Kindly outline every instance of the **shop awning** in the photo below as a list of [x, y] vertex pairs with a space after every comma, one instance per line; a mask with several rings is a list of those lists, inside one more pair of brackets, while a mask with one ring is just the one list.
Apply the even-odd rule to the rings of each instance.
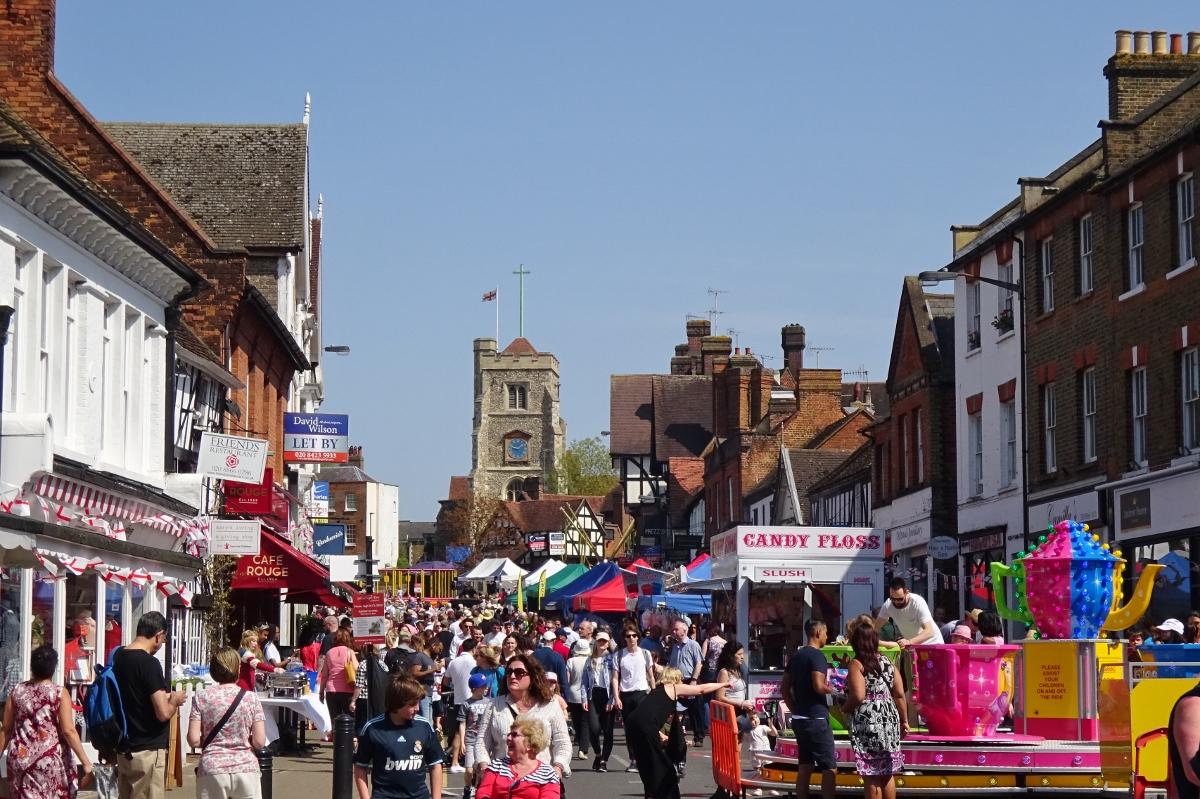
[[321, 590], [315, 590], [296, 593], [289, 592], [286, 597], [286, 601], [296, 604], [308, 604], [329, 606], [343, 608], [349, 607], [352, 603], [329, 591]]
[[9, 530], [0, 529], [0, 565], [7, 567], [37, 567], [39, 563], [37, 557], [34, 536]]
[[717, 590], [729, 590], [732, 586], [733, 578], [712, 578], [705, 580], [698, 580], [679, 585], [675, 587], [675, 592], [682, 593], [695, 593], [712, 591]]
[[641, 611], [654, 608], [661, 605], [680, 613], [695, 614], [708, 614], [712, 613], [710, 596], [703, 594], [689, 594], [676, 593], [648, 596], [641, 596], [637, 598], [637, 610]]
[[329, 574], [327, 569], [298, 551], [287, 542], [264, 527], [261, 534], [261, 545], [260, 554], [256, 556], [243, 556], [239, 558], [231, 587], [240, 590], [276, 590], [284, 588], [296, 593], [323, 591], [329, 593]]

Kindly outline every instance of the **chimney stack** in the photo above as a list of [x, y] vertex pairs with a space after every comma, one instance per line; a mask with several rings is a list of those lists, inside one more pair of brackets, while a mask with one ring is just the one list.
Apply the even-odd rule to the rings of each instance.
[[706, 337], [711, 335], [711, 321], [702, 319], [693, 319], [686, 322], [687, 349], [687, 354], [694, 355], [700, 354], [701, 348], [701, 340]]
[[348, 463], [361, 469], [364, 469], [364, 462], [363, 447], [360, 445], [351, 445], [348, 450]]
[[5, 67], [0, 72], [0, 94], [7, 94], [15, 89], [14, 82], [27, 87], [31, 80], [45, 78], [53, 71], [55, 42], [56, 0], [7, 0], [0, 8], [0, 61]]
[[803, 369], [803, 354], [805, 347], [805, 328], [798, 324], [790, 324], [783, 327], [781, 333], [781, 341], [784, 358], [784, 369], [793, 373], [793, 374]]
[[714, 375], [714, 362], [718, 359], [728, 359], [732, 351], [732, 339], [727, 336], [709, 336], [704, 337], [699, 343], [702, 360], [702, 369], [701, 374]]
[[1109, 121], [1126, 121], [1132, 119], [1200, 69], [1200, 33], [1188, 32], [1186, 53], [1182, 34], [1170, 34], [1165, 31], [1131, 31], [1122, 29], [1115, 32], [1115, 50], [1104, 69], [1109, 89]]

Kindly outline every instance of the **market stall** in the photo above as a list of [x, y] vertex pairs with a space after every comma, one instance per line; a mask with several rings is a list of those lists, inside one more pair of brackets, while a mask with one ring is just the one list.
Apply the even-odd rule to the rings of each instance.
[[[580, 611], [589, 611], [595, 613], [624, 613], [627, 609], [627, 601], [631, 594], [626, 583], [626, 575], [620, 570], [606, 581], [575, 596], [571, 604], [573, 610]], [[636, 587], [632, 596], [636, 596]]]
[[406, 568], [388, 568], [380, 569], [380, 586], [382, 591], [390, 595], [414, 596], [430, 601], [447, 601], [458, 596], [454, 586], [458, 570], [455, 565], [441, 561], [423, 561]]
[[883, 538], [880, 532], [869, 528], [777, 527], [740, 526], [711, 538], [712, 579], [679, 585], [680, 589], [692, 593], [717, 590], [713, 603], [713, 617], [734, 624], [734, 638], [748, 642], [751, 699], [777, 699], [782, 672], [790, 653], [804, 643], [803, 626], [812, 617], [826, 621], [832, 635], [843, 629], [845, 621], [859, 613], [870, 612], [883, 600]]
[[[569, 584], [587, 572], [588, 568], [580, 564], [564, 564], [564, 567], [547, 578], [545, 590], [546, 596]], [[538, 609], [539, 605], [538, 595], [539, 589], [539, 580], [531, 580], [527, 577], [525, 583], [525, 607], [531, 609]], [[516, 605], [516, 596], [515, 592], [506, 599], [507, 604]]]
[[548, 610], [570, 610], [573, 598], [585, 592], [595, 588], [616, 578], [620, 579], [621, 570], [615, 563], [607, 562], [595, 566], [568, 583], [561, 585], [553, 591], [548, 591], [541, 601], [541, 609]]

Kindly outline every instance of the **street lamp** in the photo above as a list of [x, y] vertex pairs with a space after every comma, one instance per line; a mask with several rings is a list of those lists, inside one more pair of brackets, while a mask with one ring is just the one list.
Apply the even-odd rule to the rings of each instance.
[[1022, 399], [1021, 432], [1022, 439], [1021, 480], [1021, 523], [1023, 549], [1028, 551], [1030, 540], [1027, 515], [1029, 478], [1028, 437], [1028, 425], [1027, 356], [1026, 297], [1023, 286], [1024, 266], [1023, 240], [1014, 236], [1011, 240], [1017, 249], [1016, 262], [1020, 270], [1013, 273], [1022, 276], [1016, 283], [977, 275], [942, 270], [922, 272], [917, 276], [922, 286], [928, 287], [966, 277], [1005, 289], [1013, 292], [1020, 302], [1021, 323], [1018, 331], [1019, 339], [1020, 381]]
[[346, 345], [332, 345], [323, 347], [325, 352], [340, 355], [346, 355], [350, 354], [350, 347]]

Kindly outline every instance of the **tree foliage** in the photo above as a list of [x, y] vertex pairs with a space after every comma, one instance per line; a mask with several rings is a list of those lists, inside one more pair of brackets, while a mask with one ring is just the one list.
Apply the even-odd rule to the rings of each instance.
[[603, 496], [610, 492], [619, 482], [607, 448], [600, 437], [577, 439], [568, 446], [558, 464], [547, 473], [547, 489], [554, 493], [581, 496]]
[[458, 546], [467, 547], [472, 550], [472, 556], [468, 560], [469, 564], [477, 559], [480, 540], [490, 527], [501, 505], [501, 499], [479, 495], [473, 492], [464, 500], [444, 503], [437, 520], [438, 535], [446, 547]]

